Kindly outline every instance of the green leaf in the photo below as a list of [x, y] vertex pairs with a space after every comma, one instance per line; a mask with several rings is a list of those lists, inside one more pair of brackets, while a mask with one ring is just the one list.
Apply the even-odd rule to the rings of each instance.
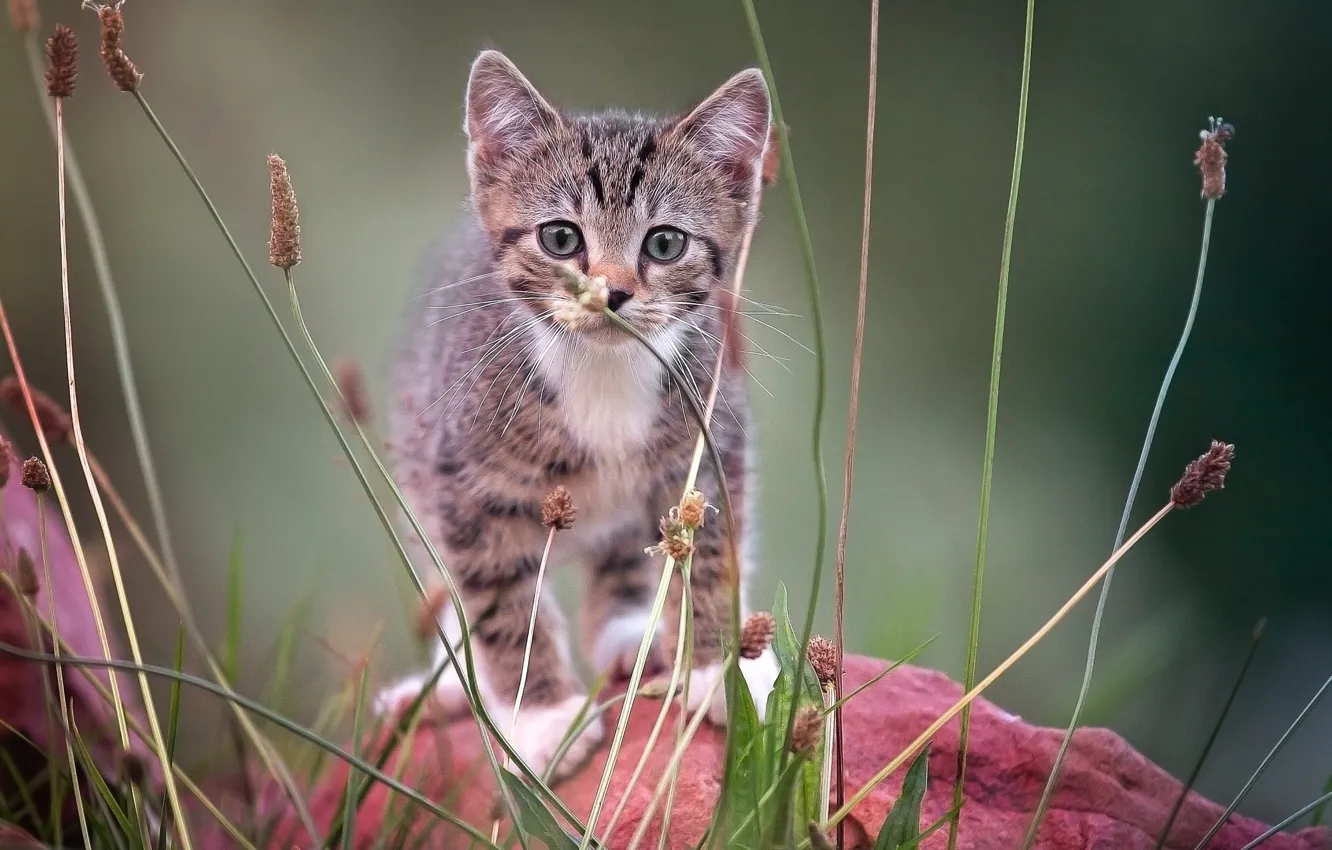
[[920, 840], [920, 819], [923, 800], [928, 784], [928, 760], [930, 747], [928, 743], [910, 766], [904, 778], [901, 793], [884, 823], [874, 845], [874, 850], [898, 850], [906, 846], [915, 846]]
[[235, 687], [238, 668], [242, 622], [242, 605], [241, 600], [242, 578], [242, 558], [243, 536], [238, 528], [233, 536], [229, 562], [227, 609], [227, 628], [222, 665], [229, 683]]
[[501, 775], [517, 804], [515, 814], [519, 822], [518, 826], [521, 830], [545, 845], [548, 850], [578, 850], [579, 843], [570, 836], [553, 815], [519, 777], [507, 770], [500, 770]]
[[728, 723], [726, 800], [714, 813], [714, 821], [718, 826], [717, 833], [729, 833], [743, 822], [744, 827], [732, 835], [728, 846], [758, 847], [761, 791], [770, 784], [771, 763], [763, 746], [763, 728], [758, 719], [757, 708], [737, 664], [730, 666], [726, 673]]
[[[801, 683], [799, 706], [823, 706], [822, 692], [817, 677], [802, 651], [803, 647], [791, 625], [785, 586], [779, 582], [772, 611], [775, 627], [773, 647], [781, 672], [769, 698], [765, 734], [768, 754], [774, 766], [781, 764], [790, 714], [795, 704], [796, 682]], [[821, 741], [802, 767], [795, 793], [797, 822], [804, 823], [819, 818], [820, 772], [823, 742]]]

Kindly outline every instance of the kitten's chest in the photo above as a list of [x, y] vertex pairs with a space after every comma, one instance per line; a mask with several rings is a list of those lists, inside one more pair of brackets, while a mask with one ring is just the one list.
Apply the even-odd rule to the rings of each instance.
[[547, 346], [547, 355], [540, 360], [544, 376], [556, 394], [555, 404], [565, 431], [578, 449], [589, 454], [602, 466], [641, 463], [644, 450], [650, 445], [664, 406], [660, 367], [650, 353], [634, 346], [612, 348], [568, 347], [557, 344]]

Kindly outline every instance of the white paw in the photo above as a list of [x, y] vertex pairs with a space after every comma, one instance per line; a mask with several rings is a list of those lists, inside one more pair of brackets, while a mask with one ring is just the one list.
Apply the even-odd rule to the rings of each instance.
[[[576, 719], [587, 702], [586, 695], [576, 694], [555, 705], [520, 709], [509, 740], [514, 749], [530, 769], [539, 775], [543, 775], [563, 742], [570, 733]], [[579, 723], [581, 730], [562, 756], [553, 776], [559, 778], [577, 770], [602, 740], [605, 728], [599, 716], [595, 716], [589, 723], [585, 716]]]
[[[723, 666], [718, 663], [695, 669], [691, 674], [686, 708], [692, 712], [700, 708], [711, 693], [707, 717], [713, 724], [720, 726], [726, 726], [727, 710], [724, 682], [717, 683], [723, 676]], [[780, 665], [771, 649], [767, 649], [758, 658], [750, 659], [741, 658], [738, 663], [743, 678], [753, 700], [759, 722], [765, 721], [767, 701], [780, 672]]]
[[[591, 650], [591, 658], [597, 672], [608, 672], [611, 681], [629, 678], [636, 663], [641, 643], [650, 621], [650, 611], [644, 610], [613, 617], [606, 621]], [[660, 618], [645, 665], [645, 678], [661, 670], [660, 646], [663, 629]]]
[[[395, 717], [407, 711], [429, 681], [431, 674], [419, 674], [406, 677], [378, 692], [374, 704], [375, 714]], [[446, 716], [465, 710], [468, 703], [464, 687], [451, 666], [440, 678], [422, 709], [423, 714], [440, 713]]]

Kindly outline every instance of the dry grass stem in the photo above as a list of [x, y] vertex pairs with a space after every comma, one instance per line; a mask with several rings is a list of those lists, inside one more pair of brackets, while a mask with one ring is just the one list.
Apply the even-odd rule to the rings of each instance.
[[[841, 696], [843, 689], [845, 598], [845, 577], [846, 553], [854, 475], [856, 435], [867, 302], [875, 126], [877, 100], [879, 0], [872, 0], [871, 9], [863, 203], [856, 323], [853, 346], [845, 449], [842, 505], [836, 549], [834, 603], [834, 640], [836, 656], [833, 684], [837, 706], [834, 712], [834, 756], [836, 805], [840, 807], [844, 800], [844, 785]], [[836, 846], [841, 850], [845, 847], [844, 829], [839, 823], [836, 833]]]
[[849, 800], [833, 814], [826, 826], [840, 823], [869, 793], [909, 759], [943, 727], [1048, 635], [1066, 616], [1139, 541], [1175, 507], [1174, 502], [1168, 502], [1142, 526], [1057, 610], [1055, 614], [1016, 650], [928, 727], [896, 757], [877, 773]]
[[[134, 662], [141, 666], [143, 661], [113, 538], [103, 502], [90, 466], [80, 420], [75, 373], [68, 263], [64, 161], [63, 99], [56, 98], [59, 221], [61, 264], [61, 282], [66, 362], [73, 439], [106, 546], [117, 597], [119, 601], [126, 638]], [[184, 811], [180, 801], [146, 673], [140, 671], [137, 677], [150, 730], [161, 760], [166, 790], [183, 850], [191, 850], [192, 843]], [[121, 708], [121, 745], [126, 751], [131, 747]], [[140, 790], [135, 787], [132, 791], [137, 807], [141, 808]], [[109, 661], [110, 657], [109, 647], [103, 646]]]

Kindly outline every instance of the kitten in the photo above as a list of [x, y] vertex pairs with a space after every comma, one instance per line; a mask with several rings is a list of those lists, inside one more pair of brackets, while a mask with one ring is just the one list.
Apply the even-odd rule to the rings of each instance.
[[[708, 397], [726, 315], [725, 303], [744, 236], [755, 224], [770, 127], [769, 93], [757, 69], [737, 74], [686, 116], [664, 120], [612, 111], [577, 117], [551, 106], [504, 55], [485, 50], [472, 65], [465, 104], [472, 214], [439, 256], [429, 291], [419, 299], [397, 378], [401, 393], [391, 445], [398, 482], [456, 580], [473, 633], [480, 693], [501, 729], [507, 729], [518, 687], [540, 560], [548, 533], [540, 521], [542, 499], [558, 484], [571, 490], [578, 511], [576, 524], [557, 534], [549, 564], [578, 560], [588, 569], [581, 626], [585, 657], [599, 670], [630, 671], [646, 628], [663, 561], [644, 552], [660, 539], [659, 520], [678, 503], [698, 433], [682, 393]], [[727, 565], [737, 561], [744, 576], [750, 468], [745, 384], [728, 355], [712, 426], [734, 508], [740, 551], [730, 558], [725, 517], [713, 512], [696, 534], [691, 575], [695, 644], [689, 707], [698, 707], [722, 668], [718, 636], [730, 631], [732, 608]], [[541, 595], [524, 695], [511, 743], [533, 770], [542, 771], [587, 697], [570, 658], [564, 622], [547, 583]], [[583, 314], [574, 329], [558, 319], [576, 304], [553, 269], [561, 263], [608, 282], [608, 307], [637, 328], [689, 378], [684, 388], [673, 381], [648, 350], [597, 314]], [[676, 579], [654, 641], [655, 670], [670, 669], [676, 641], [682, 587]], [[740, 664], [761, 713], [778, 671], [770, 652]], [[389, 712], [416, 697], [425, 680], [418, 675], [381, 693], [380, 709]], [[463, 706], [462, 684], [451, 670], [441, 681], [436, 701], [451, 711]], [[575, 767], [603, 736], [599, 720], [580, 737], [563, 764]], [[713, 503], [722, 504], [717, 478], [706, 455], [696, 485]], [[460, 631], [450, 605], [440, 621], [455, 643]], [[708, 717], [724, 724], [725, 699], [719, 688]], [[419, 563], [430, 563], [416, 540]]]

